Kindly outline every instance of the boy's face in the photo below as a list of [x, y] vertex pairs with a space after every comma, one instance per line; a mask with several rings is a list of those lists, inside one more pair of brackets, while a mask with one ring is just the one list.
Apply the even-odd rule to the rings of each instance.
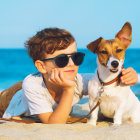
[[[54, 62], [54, 60], [50, 60], [45, 62], [45, 66], [47, 73], [46, 75], [49, 79], [50, 74], [51, 76], [52, 69], [56, 68], [59, 72], [61, 70], [63, 73], [65, 78], [69, 80], [74, 80], [75, 77], [78, 71], [78, 66], [75, 65], [70, 56], [68, 64], [64, 67], [62, 68], [60, 68], [57, 66], [56, 65]], [[53, 54], [46, 54], [46, 55], [45, 59], [52, 58], [53, 58], [61, 54], [69, 54], [77, 52], [76, 44], [75, 42], [71, 44], [66, 48], [67, 49], [59, 50], [55, 51]]]

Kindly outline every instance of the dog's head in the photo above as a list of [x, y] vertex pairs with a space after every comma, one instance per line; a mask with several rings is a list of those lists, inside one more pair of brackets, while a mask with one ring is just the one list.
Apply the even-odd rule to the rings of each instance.
[[116, 34], [115, 39], [109, 40], [105, 40], [101, 37], [94, 41], [88, 44], [87, 47], [89, 50], [98, 55], [98, 57], [100, 64], [108, 68], [110, 71], [111, 72], [115, 73], [121, 70], [124, 60], [125, 55], [125, 51], [131, 43], [132, 37], [132, 28], [130, 23], [128, 22], [126, 22], [120, 31]]

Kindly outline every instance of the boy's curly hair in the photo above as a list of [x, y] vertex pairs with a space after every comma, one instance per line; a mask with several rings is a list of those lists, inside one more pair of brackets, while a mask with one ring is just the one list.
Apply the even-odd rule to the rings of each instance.
[[55, 28], [47, 28], [41, 31], [37, 32], [37, 34], [31, 38], [25, 43], [25, 47], [28, 51], [29, 56], [33, 59], [33, 61], [44, 59], [45, 54], [53, 54], [56, 50], [60, 50], [65, 49], [72, 43], [75, 41], [74, 37], [67, 31], [63, 29]]

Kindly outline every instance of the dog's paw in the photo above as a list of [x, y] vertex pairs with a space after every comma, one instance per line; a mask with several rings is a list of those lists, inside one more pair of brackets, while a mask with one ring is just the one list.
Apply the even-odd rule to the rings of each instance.
[[113, 125], [115, 126], [119, 126], [123, 123], [120, 121], [116, 121], [116, 123], [115, 121]]
[[96, 121], [94, 120], [90, 120], [86, 123], [93, 125], [94, 126], [96, 126]]

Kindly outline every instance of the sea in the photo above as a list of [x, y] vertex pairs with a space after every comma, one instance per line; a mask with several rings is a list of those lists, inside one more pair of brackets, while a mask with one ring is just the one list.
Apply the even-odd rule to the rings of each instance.
[[[37, 72], [37, 69], [36, 69], [32, 60], [29, 56], [26, 49], [0, 49], [0, 91], [4, 90], [4, 89], [8, 88], [16, 82], [24, 80], [25, 77], [30, 74], [33, 73]], [[140, 49], [127, 49], [126, 52], [125, 57], [124, 68], [133, 67], [136, 71], [138, 73], [139, 79], [138, 83], [135, 85], [131, 87], [131, 88], [138, 98], [140, 99]], [[86, 49], [78, 49], [78, 51], [86, 53], [85, 54], [85, 58], [83, 63], [79, 68], [79, 73], [94, 73], [97, 67], [96, 60], [97, 56], [88, 50]]]

